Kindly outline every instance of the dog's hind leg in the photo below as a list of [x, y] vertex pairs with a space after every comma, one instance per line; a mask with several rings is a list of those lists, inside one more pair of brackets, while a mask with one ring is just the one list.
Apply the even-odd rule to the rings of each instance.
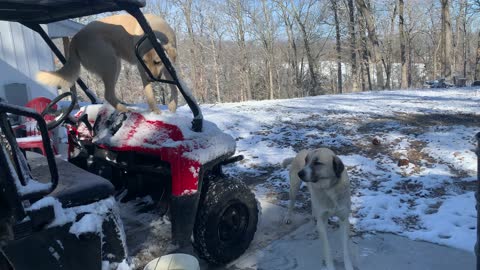
[[110, 44], [101, 41], [95, 42], [93, 41], [84, 46], [87, 46], [82, 50], [78, 50], [79, 57], [82, 59], [82, 65], [88, 70], [98, 75], [103, 81], [105, 89], [105, 100], [117, 110], [123, 112], [129, 111], [126, 106], [125, 106], [119, 102], [115, 94], [115, 88], [121, 68], [121, 61]]
[[327, 228], [328, 216], [324, 214], [323, 216], [317, 216], [317, 229], [319, 234], [319, 238], [322, 244], [323, 256], [328, 270], [335, 270], [332, 257], [326, 229]]
[[346, 218], [340, 219], [340, 232], [342, 235], [342, 239], [343, 253], [345, 269], [348, 270], [354, 270], [351, 260], [349, 245], [349, 225], [348, 217]]
[[120, 59], [118, 59], [117, 65], [112, 66], [112, 72], [109, 74], [104, 74], [104, 76], [101, 76], [105, 86], [105, 97], [106, 101], [112, 105], [116, 110], [122, 112], [126, 112], [130, 111], [126, 106], [120, 103], [116, 96], [115, 91], [115, 86], [117, 81], [121, 66], [120, 65]]
[[295, 172], [290, 172], [289, 179], [290, 177], [290, 184], [289, 201], [288, 210], [286, 215], [284, 219], [284, 223], [289, 224], [292, 222], [291, 219], [296, 200], [296, 197], [301, 185], [301, 180]]

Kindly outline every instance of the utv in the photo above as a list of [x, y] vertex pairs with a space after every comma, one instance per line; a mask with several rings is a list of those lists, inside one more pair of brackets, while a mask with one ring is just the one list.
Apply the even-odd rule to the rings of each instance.
[[[118, 194], [126, 195], [122, 200], [149, 195], [154, 199], [156, 207], [167, 207], [172, 224], [172, 239], [180, 250], [188, 250], [192, 244], [199, 256], [214, 264], [226, 263], [240, 256], [247, 249], [255, 234], [258, 218], [257, 202], [253, 194], [243, 182], [227, 178], [222, 172], [222, 166], [241, 160], [243, 156], [235, 156], [235, 139], [219, 130], [215, 124], [204, 120], [201, 111], [189, 89], [178, 77], [175, 70], [140, 10], [146, 1], [134, 0], [0, 0], [0, 20], [19, 22], [40, 34], [63, 64], [66, 60], [39, 24], [106, 12], [125, 11], [135, 17], [145, 33], [136, 46], [136, 55], [151, 80], [176, 85], [193, 113], [193, 119], [179, 114], [155, 114], [137, 112], [119, 113], [107, 104], [102, 104], [80, 79], [76, 82], [92, 102], [72, 115], [77, 102], [76, 90], [61, 94], [50, 103], [42, 114], [0, 101], [0, 269], [109, 269], [128, 263], [127, 245], [116, 199]], [[9, 119], [12, 114], [36, 119], [46, 152], [46, 160], [23, 152], [18, 147]], [[144, 42], [150, 42], [172, 76], [172, 81], [154, 78], [142, 60], [137, 48]], [[55, 159], [47, 132], [62, 124], [68, 131], [68, 162]], [[70, 104], [54, 112], [51, 108], [61, 101]], [[43, 115], [54, 114], [55, 120], [46, 123]]]

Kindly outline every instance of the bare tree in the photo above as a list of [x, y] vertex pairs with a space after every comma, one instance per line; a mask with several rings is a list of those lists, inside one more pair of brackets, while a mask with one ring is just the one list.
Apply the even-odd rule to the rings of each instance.
[[[298, 63], [299, 51], [298, 53], [297, 43], [294, 31], [294, 22], [289, 13], [286, 6], [277, 1], [275, 1], [277, 7], [280, 9], [282, 18], [287, 36], [287, 40], [288, 44], [287, 49], [287, 61], [289, 65], [289, 71], [291, 71], [286, 74], [293, 74], [290, 80], [290, 86], [295, 86], [295, 88], [301, 88], [301, 75]], [[290, 91], [287, 91], [287, 94], [290, 94]]]
[[332, 10], [334, 14], [334, 18], [336, 34], [336, 41], [337, 63], [337, 88], [339, 93], [343, 93], [342, 69], [341, 45], [341, 41], [340, 24], [338, 14], [338, 9], [336, 0], [331, 0]]
[[395, 35], [392, 34], [395, 32], [395, 22], [397, 11], [397, 4], [395, 0], [394, 0], [393, 7], [391, 10], [391, 14], [389, 17], [388, 24], [386, 20], [385, 27], [389, 32], [384, 34], [384, 38], [386, 45], [384, 49], [386, 51], [382, 54], [384, 57], [383, 63], [384, 65], [386, 78], [385, 81], [385, 89], [391, 89], [392, 84], [391, 80], [392, 74], [392, 68], [394, 60], [394, 50], [393, 46]]
[[442, 6], [441, 17], [442, 15], [442, 20], [441, 24], [442, 28], [441, 34], [442, 32], [442, 67], [443, 65], [442, 73], [442, 77], [443, 77], [449, 80], [452, 78], [452, 29], [450, 11], [450, 0], [440, 0]]
[[[214, 81], [215, 86], [216, 100], [218, 103], [222, 102], [222, 93], [220, 85], [220, 78], [221, 68], [220, 61], [220, 54], [222, 49], [222, 45], [224, 32], [220, 26], [221, 22], [214, 12], [210, 12], [208, 15], [208, 21], [209, 35], [211, 58], [213, 63]], [[213, 4], [212, 2], [208, 4]]]
[[245, 1], [241, 0], [228, 0], [227, 3], [228, 10], [228, 14], [232, 19], [234, 27], [233, 31], [235, 35], [237, 46], [239, 47], [241, 56], [241, 67], [242, 79], [244, 83], [241, 92], [241, 99], [242, 101], [251, 99], [252, 95], [251, 83], [250, 72], [251, 74], [249, 60], [247, 49], [246, 40], [246, 29], [245, 25], [246, 11], [246, 5]]
[[357, 6], [363, 17], [364, 18], [366, 27], [368, 31], [368, 36], [371, 42], [372, 46], [372, 51], [373, 57], [375, 61], [376, 70], [377, 88], [380, 89], [384, 89], [385, 86], [384, 81], [384, 74], [383, 70], [384, 60], [380, 48], [380, 42], [376, 32], [375, 22], [375, 18], [373, 14], [370, 6], [363, 0], [356, 0]]
[[266, 68], [266, 75], [268, 83], [268, 90], [270, 99], [274, 99], [275, 95], [274, 76], [276, 74], [275, 70], [275, 57], [274, 46], [276, 27], [273, 16], [272, 6], [265, 0], [261, 0], [261, 6], [259, 11], [252, 15], [252, 20], [255, 26], [255, 32], [259, 39], [262, 45], [264, 53], [264, 60]]
[[193, 0], [174, 0], [181, 10], [184, 16], [185, 20], [185, 24], [187, 29], [187, 33], [191, 43], [190, 52], [190, 58], [191, 78], [195, 89], [193, 89], [197, 96], [202, 94], [202, 90], [203, 86], [201, 85], [199, 71], [199, 55], [198, 50], [199, 46], [193, 27], [192, 16], [193, 4]]
[[308, 94], [310, 95], [315, 93], [319, 85], [316, 73], [317, 59], [314, 55], [312, 48], [311, 40], [309, 33], [307, 29], [308, 25], [311, 21], [311, 14], [316, 1], [314, 0], [303, 0], [296, 2], [290, 0], [291, 7], [290, 7], [289, 11], [299, 27], [305, 50], [308, 64], [308, 68], [310, 76], [310, 89], [308, 89]]
[[401, 66], [401, 88], [405, 90], [408, 86], [408, 77], [407, 79], [408, 71], [407, 59], [406, 50], [406, 45], [404, 25], [404, 0], [399, 0], [399, 33], [400, 44]]
[[359, 31], [362, 50], [362, 62], [361, 66], [362, 82], [362, 91], [368, 90], [372, 90], [373, 86], [371, 78], [370, 61], [371, 57], [370, 48], [373, 46], [369, 46], [369, 40], [367, 36], [367, 32], [365, 20], [363, 16], [359, 16], [358, 19]]
[[474, 66], [475, 66], [474, 71], [474, 80], [476, 81], [480, 79], [480, 73], [479, 75], [480, 69], [480, 31], [479, 29], [478, 36], [477, 46], [476, 53], [476, 58]]
[[[428, 0], [418, 1], [396, 0], [344, 0], [340, 1], [298, 0], [226, 0], [148, 0], [145, 12], [162, 15], [177, 32], [178, 59], [177, 64], [179, 74], [192, 84], [195, 94], [200, 102], [235, 102], [253, 99], [284, 98], [330, 93], [397, 87], [421, 87], [425, 80], [462, 74], [469, 79], [480, 79], [480, 34], [476, 26], [477, 16], [480, 12], [480, 0]], [[119, 76], [118, 94], [126, 102], [144, 102], [140, 87], [141, 81], [135, 68], [125, 64]], [[101, 83], [94, 75], [82, 71], [85, 81], [95, 90], [103, 90]], [[164, 99], [170, 91], [157, 91], [159, 99]], [[81, 21], [88, 22], [94, 18], [90, 17]], [[396, 62], [400, 62], [401, 68], [396, 68]], [[100, 97], [104, 91], [98, 91]]]
[[358, 75], [357, 60], [357, 56], [356, 49], [357, 51], [356, 36], [356, 32], [355, 27], [356, 23], [355, 18], [355, 10], [353, 0], [347, 0], [348, 9], [349, 15], [349, 25], [350, 43], [351, 65], [352, 88], [352, 91], [358, 91]]

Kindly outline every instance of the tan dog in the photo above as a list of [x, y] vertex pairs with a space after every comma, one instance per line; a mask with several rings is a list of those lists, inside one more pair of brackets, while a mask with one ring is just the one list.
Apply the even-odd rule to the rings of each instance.
[[[69, 50], [69, 58], [64, 66], [56, 72], [50, 72], [42, 71], [37, 74], [37, 82], [61, 88], [69, 88], [79, 78], [80, 64], [89, 71], [98, 75], [104, 83], [106, 100], [119, 111], [128, 111], [127, 107], [120, 103], [115, 94], [115, 87], [121, 68], [121, 58], [132, 64], [137, 64], [142, 80], [149, 107], [152, 111], [159, 112], [155, 100], [152, 86], [145, 71], [138, 61], [135, 55], [135, 43], [143, 36], [144, 32], [134, 17], [126, 14], [107, 17], [90, 23], [81, 30], [73, 37]], [[177, 57], [176, 46], [176, 37], [174, 32], [164, 19], [147, 13], [146, 18], [165, 50], [170, 59], [174, 63]], [[153, 49], [150, 41], [145, 41], [140, 48], [140, 52], [147, 66], [156, 78], [163, 76], [168, 80], [172, 79], [159, 57]], [[168, 106], [171, 112], [175, 112], [177, 107], [178, 99], [177, 89], [174, 85], [170, 85], [171, 91], [171, 98]]]
[[350, 184], [348, 176], [343, 163], [335, 154], [332, 150], [325, 148], [320, 148], [311, 151], [303, 150], [293, 159], [286, 159], [283, 163], [284, 167], [291, 163], [289, 174], [290, 180], [290, 198], [288, 210], [285, 220], [286, 224], [291, 223], [291, 217], [295, 202], [296, 196], [301, 185], [301, 181], [305, 182], [309, 190], [311, 196], [312, 214], [315, 218], [317, 222], [317, 227], [322, 246], [324, 258], [328, 269], [333, 270], [334, 266], [327, 235], [327, 224], [329, 217], [336, 216], [340, 219], [340, 229], [342, 236], [342, 242], [345, 270], [353, 270], [348, 244], [349, 238], [349, 216], [351, 211], [350, 190]]

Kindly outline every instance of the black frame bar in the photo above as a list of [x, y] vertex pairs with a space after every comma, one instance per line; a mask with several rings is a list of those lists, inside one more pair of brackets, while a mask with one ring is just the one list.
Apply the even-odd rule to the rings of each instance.
[[[12, 148], [13, 156], [15, 164], [19, 170], [24, 170], [20, 163], [20, 157], [17, 155], [23, 155], [19, 150], [15, 137], [8, 122], [7, 113], [26, 117], [30, 117], [36, 120], [40, 131], [51, 177], [51, 187], [47, 190], [42, 190], [26, 194], [21, 196], [21, 200], [39, 199], [51, 193], [58, 185], [58, 172], [50, 140], [46, 123], [44, 119], [41, 115], [30, 109], [24, 107], [8, 104], [4, 102], [0, 102], [0, 127], [5, 135]], [[22, 185], [26, 185], [26, 179], [22, 179], [24, 171], [20, 171], [19, 175]]]
[[142, 57], [140, 54], [139, 49], [141, 45], [148, 37], [149, 36], [145, 35], [141, 37], [135, 46], [135, 54], [138, 60], [146, 72], [151, 81], [155, 81], [170, 84], [177, 84], [175, 81], [167, 80], [156, 78], [153, 75], [150, 70], [142, 59]]

